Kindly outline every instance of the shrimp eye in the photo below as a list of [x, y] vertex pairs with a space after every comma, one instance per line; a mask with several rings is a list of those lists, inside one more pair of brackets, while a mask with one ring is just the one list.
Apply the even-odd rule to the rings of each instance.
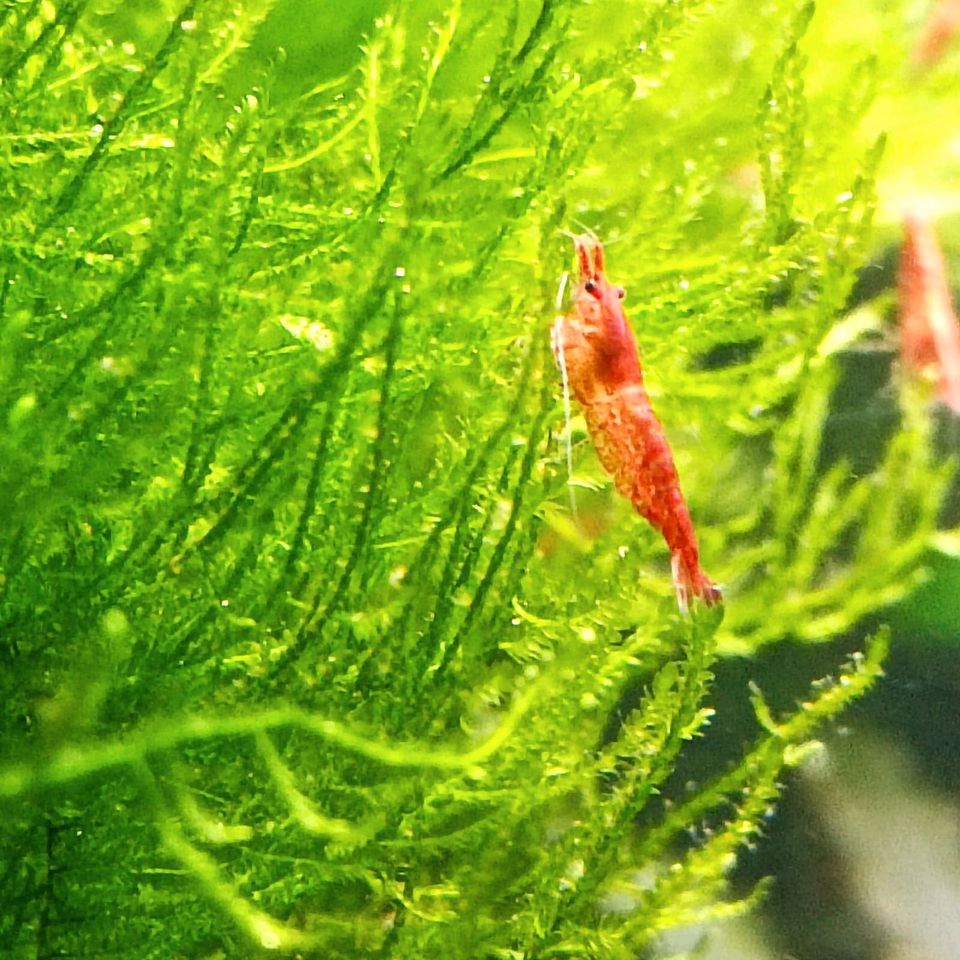
[[600, 299], [600, 293], [598, 285], [593, 279], [588, 279], [584, 284], [584, 288], [589, 294], [597, 299]]
[[618, 287], [614, 289], [618, 299], [622, 300], [625, 296], [625, 291], [623, 287]]

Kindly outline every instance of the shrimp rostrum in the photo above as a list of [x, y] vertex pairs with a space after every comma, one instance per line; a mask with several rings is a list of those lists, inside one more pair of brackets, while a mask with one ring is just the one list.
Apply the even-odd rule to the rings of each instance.
[[722, 591], [700, 568], [697, 539], [681, 489], [671, 450], [644, 386], [636, 341], [622, 307], [624, 288], [610, 285], [604, 271], [604, 255], [601, 243], [592, 235], [574, 237], [580, 276], [570, 312], [556, 320], [552, 329], [552, 342], [555, 355], [584, 414], [592, 440], [604, 469], [612, 476], [617, 490], [631, 501], [637, 512], [660, 531], [671, 553], [673, 580], [679, 608], [685, 613], [694, 597], [710, 606], [722, 602]]

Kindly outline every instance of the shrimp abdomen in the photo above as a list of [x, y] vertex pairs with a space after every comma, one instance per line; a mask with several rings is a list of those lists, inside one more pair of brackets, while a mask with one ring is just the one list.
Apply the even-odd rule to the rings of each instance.
[[581, 401], [594, 445], [603, 466], [613, 478], [617, 491], [629, 499], [638, 513], [659, 530], [671, 552], [674, 584], [680, 608], [686, 610], [692, 597], [701, 597], [709, 606], [722, 600], [719, 589], [700, 568], [698, 544], [690, 515], [684, 499], [670, 448], [658, 419], [651, 409], [647, 395], [641, 384], [634, 384], [586, 402]]

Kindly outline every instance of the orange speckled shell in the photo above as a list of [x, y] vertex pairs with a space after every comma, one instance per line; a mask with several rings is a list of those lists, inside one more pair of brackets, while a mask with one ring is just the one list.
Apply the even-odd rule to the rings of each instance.
[[555, 351], [565, 366], [569, 384], [584, 414], [595, 449], [603, 467], [612, 477], [619, 493], [629, 499], [637, 511], [661, 532], [671, 552], [677, 596], [681, 609], [686, 609], [690, 596], [701, 596], [709, 603], [719, 602], [720, 592], [700, 568], [696, 535], [684, 500], [670, 449], [661, 425], [653, 412], [639, 372], [634, 375], [633, 382], [610, 382], [604, 376], [603, 353], [603, 331], [573, 315], [558, 319], [552, 331]]

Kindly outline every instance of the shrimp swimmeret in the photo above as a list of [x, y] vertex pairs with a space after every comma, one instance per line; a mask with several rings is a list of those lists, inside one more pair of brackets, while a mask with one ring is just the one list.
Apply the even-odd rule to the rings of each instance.
[[554, 352], [583, 412], [600, 461], [613, 478], [617, 490], [631, 501], [637, 511], [661, 532], [671, 553], [673, 578], [678, 605], [686, 613], [692, 597], [701, 598], [708, 606], [722, 602], [721, 589], [700, 569], [697, 539], [680, 487], [670, 448], [644, 387], [636, 342], [621, 305], [624, 288], [611, 286], [605, 275], [603, 249], [597, 238], [587, 235], [574, 238], [581, 279], [574, 292], [572, 311], [556, 320], [551, 331]]

